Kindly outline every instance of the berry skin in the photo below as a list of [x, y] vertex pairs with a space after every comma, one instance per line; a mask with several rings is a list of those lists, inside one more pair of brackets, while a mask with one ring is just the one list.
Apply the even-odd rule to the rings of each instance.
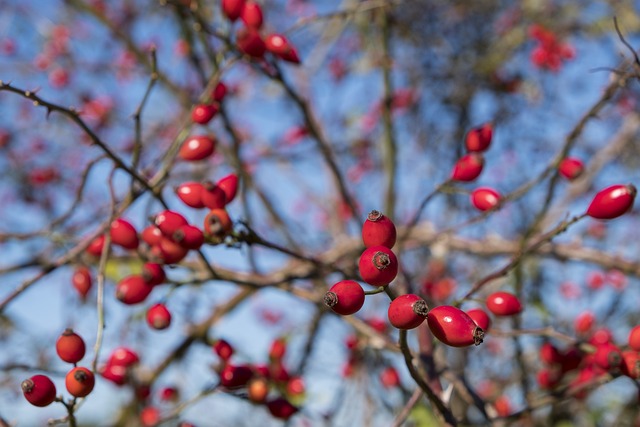
[[481, 153], [473, 152], [462, 156], [455, 164], [451, 174], [451, 179], [455, 181], [464, 182], [470, 182], [475, 180], [482, 172], [484, 164], [484, 159]]
[[384, 246], [390, 249], [393, 247], [396, 241], [396, 228], [393, 222], [387, 217], [377, 210], [372, 210], [368, 215], [362, 227], [362, 236], [365, 247], [380, 246]]
[[86, 347], [83, 339], [71, 329], [67, 328], [56, 341], [56, 352], [60, 358], [62, 360], [69, 363], [77, 363], [85, 356]]
[[487, 297], [486, 302], [487, 307], [495, 316], [509, 316], [517, 314], [521, 312], [523, 308], [518, 298], [514, 295], [507, 292], [500, 291], [491, 294]]
[[225, 97], [227, 93], [227, 89], [226, 85], [222, 82], [218, 82], [212, 94], [212, 97], [215, 102], [221, 102]]
[[222, 10], [224, 14], [229, 20], [234, 21], [238, 19], [241, 15], [245, 4], [245, 0], [222, 0], [221, 4]]
[[199, 228], [189, 224], [181, 226], [173, 235], [173, 240], [183, 247], [183, 248], [196, 250], [200, 248], [204, 242], [204, 234]]
[[619, 217], [632, 209], [637, 191], [635, 186], [629, 184], [627, 185], [613, 185], [602, 190], [596, 194], [588, 208], [586, 214], [591, 217], [597, 219], [613, 219]]
[[211, 182], [204, 182], [203, 185], [203, 190], [201, 194], [201, 200], [204, 206], [210, 209], [220, 209], [224, 208], [227, 203], [226, 199], [226, 195], [223, 189]]
[[394, 280], [398, 272], [398, 264], [396, 256], [390, 249], [383, 246], [372, 246], [363, 252], [359, 260], [359, 271], [363, 281], [373, 286], [387, 286], [390, 282]]
[[623, 352], [622, 351], [622, 355], [621, 370], [622, 374], [634, 379], [640, 378], [640, 354], [633, 350], [628, 350]]
[[484, 335], [484, 331], [476, 325], [472, 318], [463, 311], [453, 306], [439, 306], [430, 310], [427, 316], [428, 325], [431, 331], [436, 338], [445, 344], [454, 347], [465, 347], [473, 344], [478, 345], [483, 341]]
[[240, 388], [246, 386], [253, 376], [253, 372], [250, 367], [242, 365], [233, 365], [227, 364], [220, 373], [220, 384], [229, 389]]
[[619, 369], [622, 362], [622, 353], [618, 347], [611, 343], [606, 343], [596, 347], [596, 351], [593, 355], [593, 359], [596, 365], [603, 369], [607, 371], [615, 371]]
[[290, 403], [286, 398], [279, 397], [272, 400], [268, 401], [266, 405], [271, 415], [278, 419], [287, 420], [297, 412], [298, 412], [298, 408]]
[[91, 255], [95, 257], [100, 257], [104, 249], [105, 243], [105, 237], [104, 235], [100, 235], [93, 240], [86, 249], [86, 252]]
[[264, 41], [255, 29], [241, 28], [236, 35], [236, 42], [239, 50], [245, 54], [254, 58], [263, 58], [266, 50], [266, 46]]
[[580, 335], [586, 334], [588, 332], [594, 327], [596, 321], [595, 316], [590, 312], [586, 311], [581, 313], [575, 318], [574, 323], [574, 328], [577, 334]]
[[216, 140], [212, 137], [205, 135], [198, 135], [196, 136], [191, 136], [184, 141], [179, 151], [179, 156], [186, 161], [197, 161], [205, 159], [211, 156], [215, 152]]
[[397, 371], [394, 367], [390, 366], [382, 371], [380, 375], [380, 380], [384, 388], [392, 388], [397, 387], [400, 383], [400, 379], [399, 375]]
[[204, 190], [203, 185], [199, 183], [195, 182], [187, 182], [182, 184], [176, 188], [176, 193], [180, 200], [188, 206], [197, 209], [205, 207], [201, 199], [201, 195]]
[[350, 315], [355, 313], [361, 309], [365, 300], [365, 295], [363, 290], [359, 283], [351, 280], [342, 280], [332, 286], [330, 290], [325, 294], [324, 303], [335, 312], [342, 315]]
[[234, 352], [232, 345], [223, 339], [219, 339], [214, 342], [212, 347], [214, 351], [222, 361], [226, 362], [230, 359]]
[[465, 146], [469, 152], [482, 152], [486, 151], [489, 147], [492, 140], [493, 131], [493, 127], [491, 123], [487, 123], [480, 126], [471, 129], [467, 134], [465, 140]]
[[274, 339], [271, 344], [269, 351], [269, 360], [274, 361], [281, 361], [286, 353], [287, 347], [287, 340], [283, 337], [279, 337], [281, 338]]
[[113, 365], [122, 366], [126, 368], [130, 367], [139, 362], [139, 358], [138, 354], [134, 351], [126, 347], [119, 347], [114, 349], [110, 355], [107, 363]]
[[142, 230], [141, 236], [142, 240], [150, 246], [158, 245], [163, 235], [161, 230], [155, 225], [150, 225]]
[[159, 303], [152, 306], [147, 310], [146, 317], [147, 322], [151, 328], [158, 330], [162, 330], [168, 328], [171, 323], [171, 313], [164, 304]]
[[559, 173], [564, 177], [570, 181], [574, 180], [582, 174], [584, 170], [584, 166], [583, 162], [579, 159], [572, 157], [566, 157], [559, 163], [558, 168]]
[[562, 362], [563, 358], [562, 354], [558, 350], [557, 348], [550, 343], [546, 342], [540, 347], [539, 356], [540, 360], [549, 365], [557, 364]]
[[297, 52], [290, 43], [285, 37], [279, 34], [271, 34], [266, 37], [265, 41], [266, 49], [278, 57], [284, 60], [295, 64], [299, 64], [300, 62]]
[[152, 286], [156, 286], [161, 284], [166, 280], [166, 275], [163, 268], [161, 264], [153, 263], [149, 262], [144, 264], [142, 270], [142, 275], [143, 279], [148, 285]]
[[143, 427], [155, 427], [159, 425], [161, 418], [160, 410], [153, 406], [147, 406], [141, 410], [140, 415], [140, 422]]
[[477, 326], [481, 328], [484, 331], [488, 331], [490, 327], [491, 323], [491, 319], [487, 313], [483, 309], [479, 308], [474, 308], [466, 311], [466, 313], [473, 319]]
[[262, 27], [263, 21], [263, 15], [262, 10], [260, 5], [254, 1], [248, 0], [245, 3], [240, 16], [241, 19], [247, 27], [252, 28], [258, 30]]
[[25, 380], [20, 384], [24, 395], [28, 402], [37, 407], [45, 407], [52, 403], [56, 397], [56, 387], [49, 377], [42, 375], [35, 375], [30, 378]]
[[[164, 236], [171, 237], [175, 231], [184, 225], [188, 224], [187, 220], [180, 214], [174, 211], [170, 210], [165, 210], [155, 216], [154, 221], [155, 224], [160, 230]], [[158, 239], [158, 241], [156, 244], [160, 243], [162, 239]]]
[[477, 209], [481, 211], [485, 211], [490, 210], [494, 208], [500, 204], [501, 198], [500, 194], [495, 190], [491, 188], [485, 187], [481, 187], [471, 192], [471, 199], [473, 206]]
[[101, 376], [105, 379], [119, 386], [124, 385], [127, 381], [127, 369], [124, 365], [112, 364], [107, 363], [102, 369]]
[[159, 256], [162, 261], [166, 264], [175, 264], [183, 260], [187, 255], [189, 250], [173, 240], [172, 238], [167, 237], [163, 237], [160, 242], [156, 247], [156, 251], [151, 250], [154, 254]]
[[266, 399], [269, 392], [269, 385], [268, 381], [264, 378], [259, 377], [251, 380], [248, 385], [248, 397], [252, 402], [257, 403], [265, 403]]
[[66, 390], [73, 396], [82, 398], [90, 394], [94, 387], [95, 383], [95, 376], [90, 370], [84, 367], [75, 367], [68, 372], [65, 379]]
[[90, 269], [84, 266], [80, 266], [75, 269], [72, 278], [72, 285], [83, 299], [86, 297], [92, 286], [92, 279]]
[[121, 218], [117, 218], [111, 223], [110, 230], [111, 242], [124, 248], [130, 250], [138, 249], [139, 241], [136, 229], [131, 223]]
[[204, 220], [204, 234], [207, 239], [216, 241], [220, 241], [231, 231], [233, 224], [228, 214], [225, 209], [212, 209], [207, 215]]
[[640, 325], [632, 328], [629, 334], [628, 339], [628, 343], [630, 348], [636, 351], [640, 351]]
[[391, 324], [396, 328], [406, 330], [415, 328], [424, 322], [428, 312], [428, 307], [425, 301], [417, 295], [413, 294], [407, 294], [399, 296], [392, 301], [388, 309], [388, 317]]
[[237, 175], [232, 173], [232, 174], [227, 175], [219, 180], [216, 184], [218, 187], [222, 189], [225, 194], [226, 204], [230, 203], [236, 196], [238, 187], [238, 179]]
[[121, 280], [116, 286], [116, 298], [123, 303], [128, 305], [137, 304], [145, 300], [154, 288], [146, 282], [141, 275], [131, 275]]
[[203, 125], [208, 124], [218, 112], [218, 108], [214, 105], [210, 104], [197, 104], [192, 111], [192, 118], [193, 122]]

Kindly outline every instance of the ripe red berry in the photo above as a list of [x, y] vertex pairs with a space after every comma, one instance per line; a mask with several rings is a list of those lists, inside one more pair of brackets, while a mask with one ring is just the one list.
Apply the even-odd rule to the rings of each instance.
[[468, 151], [473, 152], [481, 152], [486, 151], [489, 147], [492, 140], [493, 131], [493, 127], [491, 123], [486, 123], [482, 125], [471, 129], [467, 134], [465, 140], [465, 145]]
[[478, 326], [485, 332], [489, 330], [491, 323], [491, 319], [487, 313], [483, 309], [479, 308], [474, 308], [466, 311], [466, 313], [473, 319], [477, 326]]
[[596, 365], [603, 369], [607, 371], [615, 371], [620, 368], [622, 361], [622, 353], [618, 347], [611, 343], [606, 343], [600, 345], [596, 347], [596, 351], [593, 355], [593, 360]]
[[595, 323], [595, 316], [590, 312], [586, 311], [581, 313], [575, 318], [574, 323], [574, 328], [577, 334], [582, 335], [588, 332], [594, 327]]
[[461, 157], [455, 164], [451, 174], [451, 179], [455, 181], [468, 182], [475, 180], [482, 172], [484, 164], [484, 159], [481, 153], [472, 152]]
[[124, 385], [127, 381], [127, 367], [122, 365], [114, 364], [107, 363], [102, 369], [101, 373], [100, 373], [103, 378], [119, 386]]
[[159, 425], [161, 418], [160, 410], [153, 406], [147, 406], [141, 410], [140, 415], [140, 424], [144, 427], [156, 427]]
[[210, 209], [220, 209], [224, 208], [227, 202], [226, 199], [226, 195], [223, 189], [215, 184], [209, 181], [203, 183], [203, 190], [201, 193], [201, 199], [204, 206]]
[[[154, 219], [154, 223], [160, 230], [164, 236], [170, 237], [182, 226], [188, 224], [187, 220], [180, 214], [174, 211], [170, 210], [165, 210], [156, 215]], [[158, 243], [160, 243], [162, 239], [158, 239]]]
[[486, 302], [487, 307], [495, 316], [509, 316], [517, 314], [521, 312], [523, 308], [518, 298], [514, 295], [507, 292], [500, 291], [493, 293], [487, 297]]
[[553, 388], [560, 383], [562, 377], [562, 373], [560, 370], [551, 368], [543, 368], [536, 374], [536, 379], [541, 389], [548, 390]]
[[184, 141], [179, 151], [179, 155], [183, 160], [190, 161], [198, 161], [209, 157], [215, 152], [216, 141], [213, 137], [206, 135], [194, 135], [196, 136], [191, 136]]
[[389, 248], [382, 246], [373, 246], [366, 249], [362, 254], [359, 260], [359, 271], [363, 281], [373, 286], [385, 286], [395, 279], [398, 272], [398, 264], [396, 256]]
[[270, 347], [268, 356], [271, 361], [281, 361], [286, 353], [287, 347], [287, 342], [284, 337], [280, 337], [273, 340]]
[[199, 228], [189, 224], [181, 226], [173, 235], [173, 240], [181, 246], [187, 249], [191, 249], [196, 250], [200, 248], [204, 242], [204, 236], [203, 232]]
[[278, 57], [284, 60], [292, 63], [299, 64], [300, 62], [298, 55], [296, 51], [287, 39], [283, 36], [279, 34], [271, 34], [266, 37], [265, 41], [266, 49]]
[[630, 348], [636, 351], [640, 351], [640, 325], [633, 327], [630, 332], [628, 338], [628, 344]]
[[78, 266], [75, 270], [72, 277], [72, 285], [83, 299], [86, 297], [92, 286], [92, 279], [90, 269], [84, 266]]
[[393, 366], [389, 366], [382, 371], [380, 375], [380, 381], [384, 388], [392, 388], [397, 387], [400, 383], [400, 379], [399, 375], [397, 371]]
[[207, 215], [204, 220], [204, 233], [206, 238], [215, 241], [220, 241], [231, 231], [233, 224], [228, 214], [225, 209], [212, 209]]
[[208, 124], [217, 113], [219, 108], [212, 104], [198, 104], [193, 108], [191, 115], [193, 122], [203, 125]]
[[158, 245], [163, 235], [163, 234], [159, 228], [155, 225], [150, 225], [142, 230], [141, 236], [142, 240], [150, 246]]
[[221, 102], [225, 97], [227, 93], [227, 88], [226, 86], [222, 81], [218, 82], [212, 94], [213, 100], [217, 102]]
[[[161, 260], [166, 264], [175, 264], [181, 261], [185, 258], [188, 253], [189, 249], [183, 246], [176, 242], [171, 238], [167, 237], [163, 237], [160, 242], [157, 246], [157, 250], [156, 254], [160, 256]], [[178, 230], [173, 234], [175, 234]]]
[[124, 278], [116, 285], [116, 298], [125, 304], [130, 305], [139, 303], [145, 300], [154, 288], [146, 282], [141, 275], [132, 275]]
[[180, 395], [179, 390], [176, 388], [172, 386], [166, 386], [168, 387], [163, 387], [160, 391], [160, 400], [166, 402], [175, 402], [179, 401]]
[[286, 385], [286, 392], [289, 397], [297, 397], [302, 396], [305, 392], [306, 388], [305, 383], [303, 378], [299, 376], [295, 376], [290, 378]]
[[622, 374], [634, 379], [640, 378], [640, 354], [636, 351], [632, 350], [622, 351], [622, 355], [621, 370]]
[[559, 163], [558, 168], [559, 173], [567, 179], [571, 181], [577, 178], [581, 175], [584, 170], [584, 164], [580, 159], [572, 157], [566, 157]]
[[75, 397], [86, 397], [93, 390], [95, 383], [95, 376], [90, 370], [84, 367], [75, 367], [69, 371], [65, 379], [65, 385], [68, 392]]
[[230, 359], [234, 352], [232, 345], [223, 339], [219, 339], [214, 342], [212, 347], [214, 351], [222, 361], [226, 362]]
[[61, 360], [70, 363], [77, 363], [84, 357], [86, 349], [85, 344], [83, 339], [71, 329], [67, 328], [56, 341], [56, 351]]
[[356, 313], [363, 306], [365, 299], [364, 291], [358, 282], [350, 280], [342, 280], [332, 286], [330, 290], [324, 295], [324, 303], [335, 312], [342, 315], [350, 315]]
[[552, 365], [557, 364], [562, 362], [563, 358], [562, 354], [559, 351], [555, 346], [548, 342], [545, 342], [540, 348], [539, 353], [539, 357], [541, 361], [547, 364]]
[[238, 19], [241, 15], [243, 8], [244, 8], [245, 0], [222, 0], [221, 4], [222, 10], [229, 20], [234, 21]]
[[241, 19], [247, 27], [253, 28], [258, 30], [262, 27], [263, 21], [263, 15], [262, 10], [260, 5], [254, 1], [248, 0], [245, 3], [240, 16]]
[[624, 214], [632, 208], [637, 191], [631, 183], [627, 185], [613, 185], [602, 190], [596, 194], [588, 208], [585, 214], [597, 219], [614, 219]]
[[93, 240], [86, 249], [86, 252], [90, 255], [94, 256], [95, 257], [100, 257], [104, 249], [105, 243], [105, 237], [104, 235], [100, 235]]
[[439, 306], [430, 310], [427, 316], [428, 325], [431, 331], [436, 338], [445, 344], [455, 347], [465, 347], [473, 344], [478, 345], [484, 340], [484, 332], [481, 328], [477, 326], [473, 319], [463, 311], [454, 306]]
[[240, 51], [249, 56], [256, 58], [262, 58], [266, 50], [266, 46], [264, 41], [258, 32], [254, 29], [246, 28], [241, 28], [236, 35], [236, 42]]
[[142, 278], [148, 285], [152, 286], [156, 286], [161, 284], [166, 280], [166, 275], [163, 268], [160, 264], [148, 262], [143, 265], [142, 272]]
[[253, 378], [253, 372], [250, 367], [243, 365], [236, 365], [226, 364], [220, 373], [220, 384], [225, 387], [231, 389], [243, 387]]
[[592, 333], [588, 341], [591, 345], [598, 346], [602, 344], [609, 343], [613, 342], [613, 335], [609, 329], [603, 327], [596, 330]]
[[299, 409], [284, 398], [279, 397], [272, 400], [268, 401], [266, 405], [268, 409], [272, 416], [279, 419], [286, 420], [295, 414]]
[[158, 330], [162, 330], [168, 328], [171, 322], [171, 313], [164, 304], [159, 303], [152, 306], [147, 310], [146, 317], [147, 322], [151, 328]]
[[190, 207], [196, 208], [196, 209], [204, 207], [201, 197], [203, 190], [202, 184], [195, 182], [187, 182], [180, 185], [176, 188], [176, 193], [183, 203]]
[[56, 387], [49, 377], [42, 375], [35, 375], [30, 378], [25, 380], [20, 384], [24, 395], [28, 402], [37, 407], [45, 407], [52, 403], [56, 397]]
[[384, 246], [390, 249], [393, 247], [396, 241], [396, 228], [393, 222], [386, 216], [376, 210], [372, 210], [368, 215], [362, 227], [362, 236], [365, 247], [380, 246]]
[[140, 359], [137, 353], [129, 348], [125, 347], [118, 347], [112, 351], [108, 359], [108, 364], [113, 365], [122, 366], [126, 368], [130, 367], [138, 363]]
[[236, 196], [238, 187], [238, 178], [236, 174], [232, 173], [220, 179], [216, 184], [220, 188], [222, 189], [225, 194], [225, 199], [227, 204], [231, 202]]
[[126, 220], [122, 218], [117, 218], [111, 223], [110, 230], [111, 242], [126, 249], [133, 250], [137, 249], [139, 244], [138, 234], [134, 226]]
[[481, 211], [485, 211], [490, 210], [494, 208], [500, 204], [501, 198], [500, 194], [495, 190], [491, 188], [485, 187], [481, 187], [474, 190], [471, 194], [471, 199], [473, 206], [477, 209]]
[[388, 317], [391, 324], [396, 328], [406, 330], [415, 328], [422, 324], [426, 317], [429, 310], [426, 302], [420, 297], [414, 294], [407, 294], [396, 297], [390, 304], [388, 310]]

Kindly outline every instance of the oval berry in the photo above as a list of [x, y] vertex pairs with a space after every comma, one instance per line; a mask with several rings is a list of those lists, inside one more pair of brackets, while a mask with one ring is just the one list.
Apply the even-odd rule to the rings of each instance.
[[481, 152], [486, 151], [489, 147], [491, 143], [493, 134], [493, 127], [491, 123], [485, 123], [485, 124], [471, 129], [467, 134], [465, 140], [465, 145], [468, 151], [473, 152]]
[[92, 241], [86, 249], [86, 252], [91, 255], [95, 257], [100, 257], [104, 249], [105, 243], [105, 237], [104, 235], [100, 235], [93, 240]]
[[142, 240], [150, 246], [158, 245], [163, 235], [162, 231], [155, 225], [150, 225], [142, 230], [141, 236]]
[[227, 202], [226, 199], [226, 195], [223, 189], [211, 182], [204, 182], [203, 185], [203, 190], [201, 194], [201, 199], [204, 206], [210, 209], [220, 209], [224, 208]]
[[215, 242], [220, 241], [231, 231], [233, 224], [228, 214], [225, 209], [212, 209], [207, 215], [204, 220], [204, 233], [206, 238]]
[[265, 402], [270, 389], [268, 381], [264, 378], [259, 377], [251, 380], [248, 385], [247, 392], [249, 400], [255, 403], [261, 403]]
[[80, 266], [75, 269], [72, 278], [72, 284], [78, 293], [82, 298], [86, 297], [92, 286], [92, 279], [90, 269], [84, 266]]
[[232, 345], [224, 339], [219, 339], [214, 342], [212, 347], [214, 351], [218, 356], [222, 360], [226, 362], [230, 359], [234, 352]]
[[485, 187], [481, 187], [474, 190], [471, 194], [471, 202], [475, 208], [481, 211], [485, 211], [493, 209], [498, 206], [501, 200], [500, 194], [495, 190], [491, 188]]
[[134, 250], [138, 248], [139, 242], [137, 231], [133, 225], [125, 219], [117, 218], [111, 223], [110, 230], [111, 242], [124, 248], [130, 250]]
[[266, 37], [265, 41], [266, 49], [278, 57], [286, 61], [291, 62], [296, 64], [300, 63], [300, 61], [297, 52], [290, 43], [285, 37], [279, 34], [271, 34]]
[[627, 185], [614, 185], [606, 188], [597, 193], [591, 203], [586, 212], [587, 215], [597, 219], [614, 219], [624, 214], [632, 208], [637, 191], [634, 185], [629, 184]]
[[390, 366], [382, 371], [380, 375], [380, 381], [384, 388], [392, 388], [397, 387], [400, 383], [400, 377], [397, 371], [394, 367]]
[[127, 347], [118, 347], [112, 351], [108, 359], [108, 364], [113, 365], [126, 367], [130, 367], [140, 361], [138, 354], [134, 351]]
[[470, 182], [476, 179], [482, 172], [484, 164], [484, 159], [482, 154], [473, 152], [462, 157], [455, 164], [451, 174], [451, 179], [455, 181], [466, 182]]
[[227, 364], [220, 373], [220, 384], [225, 387], [230, 389], [244, 387], [253, 378], [253, 372], [250, 367], [242, 365], [233, 365]]
[[148, 262], [143, 265], [142, 272], [142, 277], [145, 282], [151, 286], [156, 286], [161, 284], [166, 280], [166, 275], [163, 268], [161, 264]]
[[550, 365], [554, 365], [562, 362], [563, 357], [559, 350], [552, 344], [546, 341], [540, 348], [539, 353], [539, 357], [541, 361], [545, 363]]
[[640, 355], [637, 351], [631, 350], [626, 351], [622, 352], [622, 356], [621, 369], [622, 374], [634, 379], [640, 378]]
[[509, 316], [517, 314], [521, 312], [523, 308], [518, 298], [514, 295], [507, 292], [500, 291], [491, 294], [487, 297], [486, 302], [487, 307], [495, 316]]
[[[154, 223], [160, 230], [164, 236], [171, 237], [175, 231], [182, 226], [188, 224], [187, 220], [180, 213], [170, 210], [165, 210], [156, 215], [154, 219]], [[160, 237], [156, 244], [160, 243], [162, 239]]]
[[[183, 246], [176, 242], [171, 238], [163, 237], [160, 242], [156, 247], [157, 249], [157, 253], [165, 264], [175, 264], [183, 260], [187, 256], [189, 249]], [[174, 236], [177, 231], [174, 232]]]
[[181, 226], [173, 235], [173, 240], [183, 247], [187, 249], [191, 249], [196, 250], [200, 248], [204, 242], [204, 235], [202, 231], [197, 227], [189, 224]]
[[362, 227], [362, 237], [365, 247], [380, 246], [384, 246], [390, 249], [393, 247], [396, 241], [396, 228], [393, 222], [386, 216], [376, 210], [372, 210], [368, 215]]
[[124, 385], [127, 381], [127, 369], [124, 365], [112, 364], [107, 363], [102, 369], [101, 376], [105, 379], [119, 386]]
[[279, 397], [272, 400], [268, 401], [266, 405], [268, 409], [272, 416], [279, 419], [286, 420], [298, 412], [299, 409], [284, 398]]
[[633, 327], [630, 332], [628, 338], [628, 344], [630, 348], [636, 351], [640, 351], [640, 325]]
[[466, 313], [473, 319], [477, 326], [481, 328], [484, 331], [488, 331], [490, 327], [491, 323], [491, 319], [487, 313], [483, 309], [479, 308], [474, 308], [466, 311]]
[[262, 28], [263, 20], [263, 15], [262, 10], [260, 5], [254, 1], [248, 0], [245, 3], [240, 16], [241, 19], [247, 27], [258, 29]]
[[396, 328], [406, 330], [415, 328], [424, 322], [428, 312], [428, 307], [426, 302], [420, 297], [414, 294], [407, 294], [396, 297], [390, 304], [388, 310], [388, 317], [391, 324]]
[[183, 160], [190, 161], [197, 161], [202, 160], [214, 154], [216, 142], [214, 138], [206, 135], [196, 135], [188, 138], [184, 141], [179, 151], [179, 155]]
[[213, 91], [212, 96], [213, 100], [217, 102], [221, 102], [225, 97], [227, 93], [227, 88], [226, 86], [223, 82], [219, 81]]
[[482, 329], [478, 327], [472, 318], [463, 311], [454, 306], [439, 306], [430, 310], [427, 316], [428, 326], [435, 337], [440, 341], [447, 345], [455, 347], [465, 347], [473, 344], [478, 345], [484, 340], [484, 333]]
[[232, 172], [231, 174], [227, 175], [219, 180], [216, 184], [218, 187], [222, 189], [225, 194], [225, 199], [227, 204], [231, 202], [236, 196], [238, 187], [238, 176]]
[[83, 339], [71, 329], [67, 328], [56, 341], [56, 352], [60, 358], [62, 360], [69, 363], [77, 363], [85, 356], [86, 347]]
[[35, 375], [30, 378], [25, 380], [21, 384], [22, 392], [27, 401], [33, 405], [39, 407], [45, 407], [52, 403], [56, 397], [56, 389], [55, 385], [50, 378], [44, 375]]
[[191, 115], [193, 122], [203, 125], [208, 124], [217, 113], [218, 109], [215, 105], [211, 104], [199, 104], [194, 107]]
[[222, 0], [221, 5], [222, 10], [224, 14], [229, 20], [234, 21], [238, 19], [241, 15], [245, 4], [245, 0]]
[[200, 196], [204, 190], [202, 184], [195, 182], [187, 182], [180, 185], [176, 188], [176, 193], [180, 200], [188, 206], [196, 209], [205, 207]]
[[365, 298], [364, 290], [362, 288], [359, 283], [352, 280], [342, 280], [332, 286], [330, 290], [324, 295], [324, 303], [335, 312], [342, 315], [350, 315], [355, 313], [361, 309], [364, 304]]
[[583, 173], [584, 169], [584, 164], [580, 159], [572, 157], [566, 157], [559, 163], [558, 168], [559, 174], [571, 181], [579, 177]]
[[363, 252], [359, 260], [359, 271], [363, 281], [373, 286], [385, 286], [395, 279], [398, 271], [398, 264], [396, 256], [389, 248], [382, 246], [372, 246]]
[[84, 367], [75, 367], [68, 372], [65, 379], [65, 385], [67, 390], [72, 396], [82, 398], [90, 394], [94, 387], [95, 383], [95, 376], [90, 370]]
[[622, 353], [618, 347], [611, 343], [606, 343], [600, 345], [596, 347], [596, 351], [593, 355], [593, 359], [596, 365], [603, 369], [607, 371], [614, 371], [620, 368], [622, 361]]
[[249, 56], [256, 58], [262, 58], [266, 50], [266, 46], [264, 41], [258, 32], [254, 29], [241, 28], [236, 35], [236, 43], [240, 51]]
[[146, 282], [141, 275], [131, 275], [121, 280], [116, 286], [116, 298], [125, 304], [130, 305], [139, 303], [145, 300], [154, 288]]
[[158, 330], [162, 330], [169, 327], [171, 323], [171, 313], [164, 304], [159, 303], [152, 306], [147, 310], [146, 317], [147, 322], [151, 328]]

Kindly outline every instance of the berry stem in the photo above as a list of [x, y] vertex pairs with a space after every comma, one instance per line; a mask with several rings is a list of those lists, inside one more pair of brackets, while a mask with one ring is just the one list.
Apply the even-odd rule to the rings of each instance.
[[381, 286], [373, 290], [367, 291], [364, 292], [365, 295], [373, 295], [384, 292], [386, 287], [385, 286]]

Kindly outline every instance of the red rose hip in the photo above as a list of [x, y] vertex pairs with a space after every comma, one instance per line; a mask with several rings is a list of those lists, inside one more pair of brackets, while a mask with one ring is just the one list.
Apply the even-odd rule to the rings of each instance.
[[86, 397], [93, 390], [95, 383], [95, 376], [90, 370], [84, 367], [75, 367], [68, 372], [65, 379], [65, 386], [70, 394], [75, 397]]
[[359, 262], [359, 271], [363, 281], [373, 286], [385, 286], [395, 279], [398, 271], [398, 264], [396, 256], [389, 248], [382, 246], [372, 246], [364, 251], [361, 256]]
[[507, 292], [500, 291], [491, 294], [487, 297], [486, 302], [487, 307], [495, 316], [509, 316], [517, 314], [522, 311], [522, 306], [518, 298], [514, 295]]
[[420, 297], [414, 294], [406, 294], [396, 297], [393, 301], [392, 300], [388, 309], [388, 317], [391, 324], [396, 328], [406, 330], [415, 328], [424, 322], [425, 319], [429, 310], [426, 302]]
[[485, 211], [490, 210], [498, 206], [501, 200], [500, 194], [495, 190], [491, 188], [485, 187], [481, 187], [471, 192], [471, 199], [473, 206], [477, 209], [481, 211]]
[[56, 341], [56, 352], [60, 358], [62, 360], [69, 363], [77, 363], [85, 356], [86, 347], [83, 339], [71, 329], [67, 328]]
[[154, 305], [149, 308], [146, 314], [146, 318], [147, 322], [151, 328], [158, 330], [162, 330], [168, 328], [171, 323], [171, 313], [164, 304], [159, 303]]
[[45, 407], [52, 403], [56, 397], [56, 387], [49, 377], [42, 375], [35, 375], [30, 378], [25, 380], [20, 384], [24, 395], [28, 402], [37, 407]]
[[487, 123], [480, 126], [471, 129], [467, 134], [465, 140], [465, 145], [468, 151], [473, 152], [481, 152], [486, 151], [489, 147], [492, 140], [493, 132], [493, 127], [491, 123]]
[[477, 326], [473, 319], [463, 311], [454, 306], [439, 306], [430, 310], [427, 316], [428, 326], [435, 337], [440, 341], [447, 345], [454, 347], [465, 347], [473, 344], [478, 345], [484, 340], [484, 332], [481, 328]]
[[586, 212], [587, 215], [596, 219], [614, 219], [624, 214], [632, 208], [637, 191], [635, 186], [630, 184], [626, 185], [613, 185], [602, 190], [596, 194]]
[[330, 291], [325, 294], [323, 302], [335, 312], [342, 315], [350, 315], [356, 313], [363, 306], [365, 299], [364, 291], [358, 282], [350, 280], [342, 280], [331, 287]]
[[368, 215], [362, 227], [362, 236], [365, 247], [380, 246], [384, 246], [390, 249], [393, 247], [396, 241], [396, 228], [393, 222], [386, 216], [376, 210], [372, 210]]
[[465, 155], [458, 160], [455, 165], [451, 174], [451, 179], [455, 181], [466, 182], [474, 181], [482, 172], [484, 164], [484, 159], [481, 153], [472, 152], [472, 153]]
[[466, 311], [466, 313], [473, 319], [477, 326], [487, 332], [490, 327], [491, 323], [491, 319], [487, 313], [483, 309], [479, 308], [474, 308]]
[[582, 174], [584, 170], [584, 166], [583, 162], [579, 159], [572, 157], [566, 157], [559, 163], [558, 168], [559, 174], [571, 181], [577, 178]]
[[183, 160], [190, 161], [197, 161], [202, 160], [214, 154], [216, 142], [214, 138], [206, 135], [198, 135], [196, 136], [191, 136], [184, 141], [179, 151], [179, 155]]

